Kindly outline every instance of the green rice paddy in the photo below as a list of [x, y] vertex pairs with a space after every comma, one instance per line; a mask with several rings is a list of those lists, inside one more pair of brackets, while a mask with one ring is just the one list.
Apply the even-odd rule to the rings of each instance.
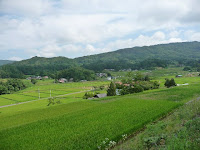
[[[142, 128], [147, 124], [165, 115], [176, 108], [190, 100], [200, 96], [200, 90], [199, 86], [200, 82], [200, 78], [196, 77], [185, 77], [183, 78], [175, 78], [176, 82], [180, 84], [185, 83], [189, 83], [189, 86], [180, 86], [167, 89], [162, 86], [160, 89], [147, 91], [140, 93], [122, 96], [108, 97], [100, 99], [88, 100], [82, 99], [84, 92], [80, 91], [90, 90], [92, 86], [107, 85], [109, 82], [90, 82], [78, 83], [56, 84], [48, 82], [41, 82], [36, 85], [14, 94], [0, 96], [0, 105], [5, 105], [12, 100], [14, 103], [38, 99], [38, 87], [41, 92], [41, 97], [45, 98], [49, 97], [49, 90], [52, 90], [52, 96], [74, 93], [76, 94], [60, 96], [61, 104], [47, 106], [48, 103], [46, 99], [34, 101], [27, 103], [4, 108], [0, 108], [0, 149], [7, 150], [13, 149], [17, 150], [38, 149], [36, 150], [55, 149], [87, 149], [85, 150], [96, 149], [107, 138], [111, 141], [117, 141], [122, 140], [122, 135], [126, 134], [129, 135]], [[165, 77], [159, 77], [160, 83], [163, 84]]]

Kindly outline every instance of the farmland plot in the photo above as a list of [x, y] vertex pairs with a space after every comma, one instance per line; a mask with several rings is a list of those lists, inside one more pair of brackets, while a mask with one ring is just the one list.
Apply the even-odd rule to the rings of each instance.
[[33, 86], [18, 92], [11, 94], [0, 95], [0, 106], [18, 103], [27, 101], [36, 100], [40, 98], [45, 98], [63, 95], [73, 93], [84, 91], [91, 90], [93, 86], [107, 85], [109, 83], [107, 82], [97, 82], [99, 81], [93, 82], [87, 82], [75, 83], [57, 84], [52, 83], [48, 82], [44, 82], [46, 84], [40, 84], [43, 83], [41, 80], [38, 85]]

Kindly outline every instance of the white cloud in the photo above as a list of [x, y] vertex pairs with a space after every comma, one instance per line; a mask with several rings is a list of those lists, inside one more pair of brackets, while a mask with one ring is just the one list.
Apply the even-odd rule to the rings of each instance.
[[20, 61], [22, 60], [22, 58], [14, 56], [12, 57], [11, 57], [7, 60]]
[[179, 36], [180, 35], [180, 31], [175, 31], [177, 30], [170, 32], [169, 35], [171, 38], [175, 38]]
[[200, 41], [200, 32], [197, 32], [193, 30], [189, 30], [185, 31], [184, 35], [186, 39], [188, 39], [190, 41]]
[[112, 42], [108, 43], [107, 47], [113, 50], [123, 48], [130, 48], [136, 46], [148, 46], [152, 45], [168, 43], [177, 42], [182, 42], [183, 40], [179, 38], [171, 38], [167, 39], [165, 34], [163, 32], [159, 31], [157, 32], [156, 32], [151, 36], [147, 36], [141, 35], [134, 39], [123, 40], [119, 40]]
[[52, 3], [48, 0], [15, 0], [1, 0], [0, 3], [0, 12], [9, 14], [14, 15], [30, 16], [34, 17], [36, 15], [40, 15], [49, 11], [52, 9]]
[[[126, 0], [126, 3], [122, 0], [62, 0], [58, 1], [54, 0], [0, 0], [0, 51], [24, 51], [31, 56], [34, 55], [49, 57], [65, 54], [65, 56], [73, 57], [88, 54], [92, 54], [114, 50], [121, 48], [137, 46], [157, 44], [161, 43], [182, 41], [181, 33], [185, 31], [181, 31], [177, 28], [191, 28], [193, 25], [198, 26], [200, 25], [200, 8], [199, 10], [200, 0], [175, 0], [171, 1], [167, 0]], [[199, 33], [195, 30], [191, 36], [185, 36], [185, 40], [199, 40]], [[149, 35], [153, 32], [156, 32], [152, 35]]]

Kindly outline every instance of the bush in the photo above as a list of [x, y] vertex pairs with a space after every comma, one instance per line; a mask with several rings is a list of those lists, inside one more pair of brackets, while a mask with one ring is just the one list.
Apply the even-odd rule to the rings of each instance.
[[187, 66], [185, 67], [184, 67], [183, 71], [187, 71], [191, 70], [191, 68]]
[[54, 97], [50, 97], [49, 99], [48, 97], [48, 105], [46, 106], [50, 106], [52, 103], [52, 105], [56, 104], [60, 104], [61, 103], [60, 100], [59, 100]]
[[134, 86], [129, 85], [131, 86], [124, 86], [122, 90], [120, 92], [121, 95], [123, 95], [135, 93], [143, 92], [145, 90], [139, 85], [135, 84]]
[[92, 92], [86, 92], [84, 96], [83, 95], [83, 99], [86, 99], [94, 97], [97, 93], [95, 92], [96, 93]]
[[99, 88], [100, 90], [104, 90], [105, 86], [103, 85], [102, 84]]
[[6, 82], [0, 82], [0, 95], [5, 94], [9, 94], [13, 92], [20, 91], [18, 90], [22, 90], [27, 87], [26, 86], [21, 80], [16, 79], [10, 79]]
[[116, 94], [116, 87], [114, 83], [112, 82], [111, 82], [108, 88], [107, 93], [108, 96], [115, 96]]
[[164, 85], [168, 88], [172, 86], [176, 86], [175, 80], [172, 78], [170, 81], [167, 77], [165, 80], [166, 80]]
[[134, 94], [135, 93], [143, 92], [145, 90], [139, 85], [134, 85], [133, 92], [134, 90]]
[[37, 82], [37, 80], [35, 79], [31, 79], [31, 83], [34, 84], [38, 83]]

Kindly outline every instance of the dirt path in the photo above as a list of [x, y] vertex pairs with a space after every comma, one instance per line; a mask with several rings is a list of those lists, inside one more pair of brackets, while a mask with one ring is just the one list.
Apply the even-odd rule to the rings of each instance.
[[[36, 101], [48, 99], [49, 97], [45, 98], [43, 98], [29, 101], [21, 102], [13, 104], [8, 105], [0, 106], [0, 108], [8, 107], [18, 105], [28, 103]], [[83, 91], [72, 93], [62, 95], [54, 96], [55, 97], [61, 97], [65, 96], [70, 95], [81, 93], [91, 91], [89, 90], [85, 91]]]

